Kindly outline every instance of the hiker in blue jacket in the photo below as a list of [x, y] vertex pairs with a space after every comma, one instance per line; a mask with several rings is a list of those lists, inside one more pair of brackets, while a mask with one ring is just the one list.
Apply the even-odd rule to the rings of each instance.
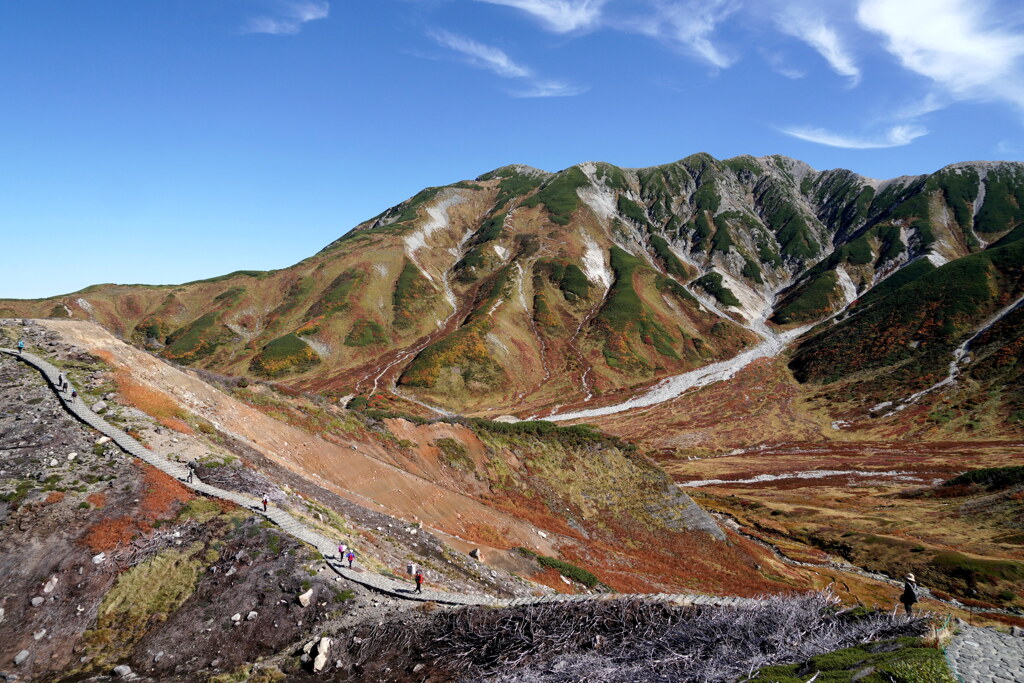
[[18, 348], [19, 355], [23, 353], [25, 346], [24, 340], [19, 340], [17, 344], [17, 350]]

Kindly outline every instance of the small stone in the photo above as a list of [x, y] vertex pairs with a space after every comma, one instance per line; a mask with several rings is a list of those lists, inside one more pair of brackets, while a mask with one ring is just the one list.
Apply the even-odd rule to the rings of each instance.
[[95, 403], [92, 407], [93, 412], [100, 413], [107, 409], [107, 403], [101, 400]]
[[35, 641], [37, 641], [42, 639], [46, 634], [47, 633], [46, 629], [42, 629], [32, 634]]
[[56, 458], [52, 458], [49, 462], [49, 467], [54, 467], [58, 466], [59, 462]]
[[31, 605], [34, 607], [38, 607], [42, 605], [45, 601], [45, 599], [39, 596], [31, 598]]
[[96, 445], [103, 445], [110, 442], [111, 441], [110, 437], [104, 436], [103, 436], [98, 439], [95, 442]]
[[314, 646], [316, 644], [315, 641], [310, 641], [303, 646], [303, 654], [309, 655], [311, 653]]
[[258, 616], [258, 612], [256, 611], [251, 611], [247, 614], [246, 619], [247, 621], [251, 621], [257, 618]]
[[58, 578], [56, 576], [52, 576], [47, 582], [44, 586], [43, 592], [47, 594], [51, 593], [55, 589], [58, 582]]
[[424, 669], [425, 665], [422, 663], [418, 663], [412, 668], [413, 673], [418, 673]]
[[242, 618], [240, 613], [236, 613], [231, 617], [231, 621], [233, 622], [237, 622], [241, 621]]
[[154, 657], [154, 663], [155, 663], [159, 662], [162, 657], [164, 656], [164, 651], [159, 651]]
[[104, 400], [109, 401], [110, 401], [114, 400], [117, 396], [116, 392], [109, 392], [104, 396]]
[[123, 678], [129, 676], [132, 672], [131, 668], [127, 665], [119, 665], [114, 668], [113, 672], [115, 676]]
[[313, 667], [314, 672], [318, 673], [324, 669], [326, 665], [327, 661], [327, 655], [324, 653], [319, 653], [314, 660]]
[[210, 666], [212, 668], [217, 668], [220, 666], [221, 662], [219, 659], [215, 659], [211, 661]]
[[233, 566], [232, 566], [225, 572], [225, 576], [230, 576], [236, 573], [237, 569]]
[[3, 608], [0, 608], [0, 623], [4, 622], [5, 616], [5, 612]]
[[102, 552], [92, 557], [92, 562], [97, 565], [101, 563], [106, 559], [105, 552]]
[[29, 650], [22, 650], [14, 657], [14, 661], [15, 665], [21, 665], [29, 656]]
[[298, 601], [302, 607], [306, 607], [310, 604], [313, 593], [313, 589], [311, 588], [298, 596]]

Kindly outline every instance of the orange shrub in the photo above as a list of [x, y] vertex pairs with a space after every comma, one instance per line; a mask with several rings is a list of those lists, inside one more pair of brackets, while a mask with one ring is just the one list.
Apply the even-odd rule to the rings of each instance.
[[104, 519], [91, 526], [82, 537], [82, 542], [94, 553], [104, 552], [113, 550], [122, 545], [128, 544], [139, 531], [132, 517], [124, 516], [112, 519]]
[[65, 493], [60, 491], [51, 491], [43, 502], [44, 505], [48, 505], [57, 503], [63, 500], [65, 496]]
[[92, 505], [96, 508], [101, 508], [105, 507], [106, 503], [106, 494], [101, 492], [97, 492], [87, 496], [86, 501]]
[[150, 522], [160, 519], [165, 519], [175, 514], [180, 506], [195, 497], [191, 491], [181, 483], [159, 470], [149, 465], [143, 465], [145, 490], [139, 506], [143, 520]]

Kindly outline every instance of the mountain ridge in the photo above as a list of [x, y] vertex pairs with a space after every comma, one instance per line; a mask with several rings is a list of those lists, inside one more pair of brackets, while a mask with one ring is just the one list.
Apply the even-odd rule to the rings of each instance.
[[171, 360], [231, 374], [272, 379], [297, 389], [339, 396], [379, 389], [458, 412], [538, 414], [560, 403], [583, 403], [600, 394], [621, 392], [726, 359], [788, 329], [820, 322], [914, 280], [932, 270], [1011, 239], [1024, 219], [1024, 165], [1012, 162], [957, 162], [930, 174], [875, 180], [844, 169], [816, 170], [801, 161], [777, 155], [719, 160], [702, 153], [657, 166], [629, 170], [603, 162], [585, 162], [551, 173], [520, 164], [502, 166], [470, 180], [429, 188], [364, 222], [295, 266], [271, 271], [242, 271], [176, 286], [101, 285], [38, 301], [0, 301], [1, 314], [89, 318]]

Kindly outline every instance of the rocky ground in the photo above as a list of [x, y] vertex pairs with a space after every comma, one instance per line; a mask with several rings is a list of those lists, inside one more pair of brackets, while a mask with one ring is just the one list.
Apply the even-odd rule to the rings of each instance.
[[[201, 498], [163, 474], [130, 458], [67, 413], [37, 371], [8, 356], [0, 356], [0, 676], [4, 680], [91, 680], [106, 677], [118, 666], [128, 666], [140, 680], [201, 680], [246, 669], [253, 675], [300, 677], [311, 668], [317, 649], [304, 653], [303, 646], [327, 632], [335, 637], [363, 624], [383, 621], [414, 608], [411, 604], [388, 599], [341, 580], [323, 566], [318, 555], [245, 510]], [[79, 386], [105, 391], [104, 380], [93, 359], [32, 328], [16, 329], [33, 348], [61, 362]], [[440, 561], [450, 554], [436, 539], [420, 532], [399, 534], [395, 519], [365, 510], [359, 521], [395, 535], [392, 553], [415, 547]], [[201, 474], [236, 488], [266, 490], [272, 480], [237, 463], [230, 467], [200, 467]], [[119, 419], [141, 428], [144, 417], [119, 408]], [[290, 491], [306, 488], [294, 478], [276, 482]], [[323, 505], [341, 506], [342, 501], [323, 499]], [[298, 597], [312, 590], [305, 606]]]

